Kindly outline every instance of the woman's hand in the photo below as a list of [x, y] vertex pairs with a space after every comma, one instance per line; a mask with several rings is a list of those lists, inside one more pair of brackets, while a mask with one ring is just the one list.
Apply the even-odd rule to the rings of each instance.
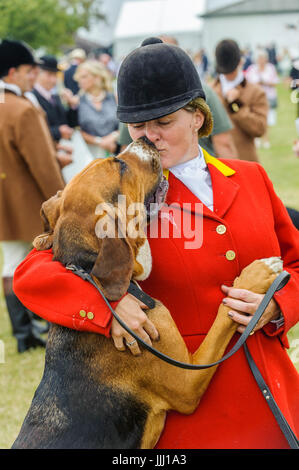
[[101, 137], [101, 141], [99, 145], [100, 147], [109, 152], [112, 153], [116, 150], [117, 146], [117, 140], [119, 136], [119, 132], [117, 131], [115, 131], [103, 137]]
[[66, 124], [62, 124], [64, 125], [59, 126], [59, 130], [62, 139], [70, 140], [72, 136], [73, 132], [73, 129], [67, 125]]
[[[116, 312], [126, 325], [144, 341], [151, 346], [152, 344], [151, 340], [159, 340], [159, 334], [155, 326], [148, 318], [146, 314], [142, 309], [148, 307], [140, 301], [130, 294], [127, 294], [119, 303], [115, 309]], [[137, 342], [118, 322], [115, 318], [112, 319], [111, 333], [115, 346], [119, 351], [123, 351], [127, 348], [125, 346], [126, 344], [133, 355], [140, 355], [141, 353]], [[129, 346], [128, 344], [133, 342], [133, 344]]]
[[76, 108], [79, 104], [80, 98], [78, 95], [74, 95], [72, 91], [69, 89], [65, 88], [61, 91], [60, 95], [63, 101], [65, 101], [67, 105], [68, 105], [73, 108]]
[[[221, 301], [224, 305], [230, 308], [228, 314], [232, 320], [240, 324], [237, 330], [239, 333], [243, 333], [260, 304], [264, 296], [263, 294], [257, 294], [245, 289], [239, 289], [222, 285], [221, 289], [227, 296]], [[271, 298], [271, 300], [254, 329], [254, 332], [264, 327], [269, 322], [279, 318], [281, 312], [279, 307], [275, 300]]]
[[61, 169], [62, 169], [66, 166], [72, 163], [73, 161], [71, 154], [66, 152], [60, 151], [56, 154], [56, 156], [57, 160]]

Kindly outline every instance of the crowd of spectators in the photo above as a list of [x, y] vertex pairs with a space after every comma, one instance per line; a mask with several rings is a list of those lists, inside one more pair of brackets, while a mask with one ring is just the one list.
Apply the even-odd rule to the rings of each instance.
[[[83, 49], [73, 49], [60, 65], [53, 56], [42, 57], [47, 63], [40, 67], [33, 89], [33, 93], [46, 113], [53, 139], [62, 145], [73, 141], [73, 160], [79, 158], [75, 148], [75, 143], [82, 148], [82, 143], [78, 145], [78, 133], [74, 139], [74, 129], [78, 130], [86, 145], [84, 149], [89, 158], [81, 156], [83, 165], [91, 158], [103, 158], [118, 151], [131, 140], [123, 124], [118, 122], [116, 115], [116, 104], [117, 100], [115, 86], [117, 71], [119, 66], [107, 52], [86, 54]], [[259, 46], [254, 52], [248, 47], [241, 51], [241, 59], [238, 65], [238, 77], [242, 76], [247, 82], [259, 85], [264, 91], [268, 105], [266, 126], [260, 126], [260, 132], [253, 136], [255, 147], [270, 148], [269, 127], [276, 125], [278, 101], [277, 94], [277, 85], [282, 80], [292, 89], [298, 88], [299, 80], [298, 60], [292, 60], [286, 47], [278, 54], [274, 44], [263, 47]], [[210, 137], [202, 140], [201, 144], [211, 153], [216, 156], [248, 159], [238, 153], [233, 135], [234, 120], [221, 101], [221, 95], [217, 96], [214, 83], [220, 75], [215, 68], [215, 58], [208, 56], [203, 48], [196, 53], [190, 54], [205, 88], [208, 102], [212, 110], [214, 119], [214, 128]], [[162, 35], [162, 41], [178, 45], [176, 38]], [[70, 151], [65, 144], [62, 152]], [[73, 165], [75, 172], [81, 167]], [[235, 92], [228, 91], [230, 95]], [[298, 144], [294, 143], [296, 149]]]

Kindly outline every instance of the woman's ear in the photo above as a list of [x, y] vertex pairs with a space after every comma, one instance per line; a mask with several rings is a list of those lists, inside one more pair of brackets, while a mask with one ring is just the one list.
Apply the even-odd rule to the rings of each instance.
[[205, 116], [203, 112], [201, 110], [197, 109], [196, 110], [193, 114], [194, 124], [194, 128], [197, 133], [201, 129], [204, 124], [205, 120]]
[[198, 136], [199, 138], [204, 137], [206, 137], [210, 135], [213, 129], [213, 119], [211, 111], [205, 100], [201, 99], [200, 102], [199, 109], [195, 110], [198, 111], [203, 117], [203, 121], [200, 127], [199, 126]]

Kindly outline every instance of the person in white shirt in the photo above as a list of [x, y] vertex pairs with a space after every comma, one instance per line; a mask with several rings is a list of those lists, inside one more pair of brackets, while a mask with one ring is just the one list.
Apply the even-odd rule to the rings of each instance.
[[[277, 116], [277, 91], [276, 87], [279, 82], [279, 78], [275, 66], [268, 61], [268, 56], [267, 51], [259, 50], [256, 57], [256, 63], [250, 65], [246, 72], [246, 78], [250, 83], [259, 84], [265, 92], [268, 101], [269, 107], [267, 121], [268, 126], [272, 127], [276, 124]], [[269, 148], [270, 144], [268, 132], [268, 127], [261, 139], [261, 143], [265, 148]]]

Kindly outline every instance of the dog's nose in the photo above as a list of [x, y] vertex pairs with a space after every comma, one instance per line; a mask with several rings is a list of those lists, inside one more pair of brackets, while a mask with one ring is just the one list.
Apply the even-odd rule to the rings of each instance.
[[156, 149], [156, 148], [155, 144], [151, 141], [144, 135], [145, 136], [141, 136], [138, 140], [140, 140], [147, 144], [148, 145]]

